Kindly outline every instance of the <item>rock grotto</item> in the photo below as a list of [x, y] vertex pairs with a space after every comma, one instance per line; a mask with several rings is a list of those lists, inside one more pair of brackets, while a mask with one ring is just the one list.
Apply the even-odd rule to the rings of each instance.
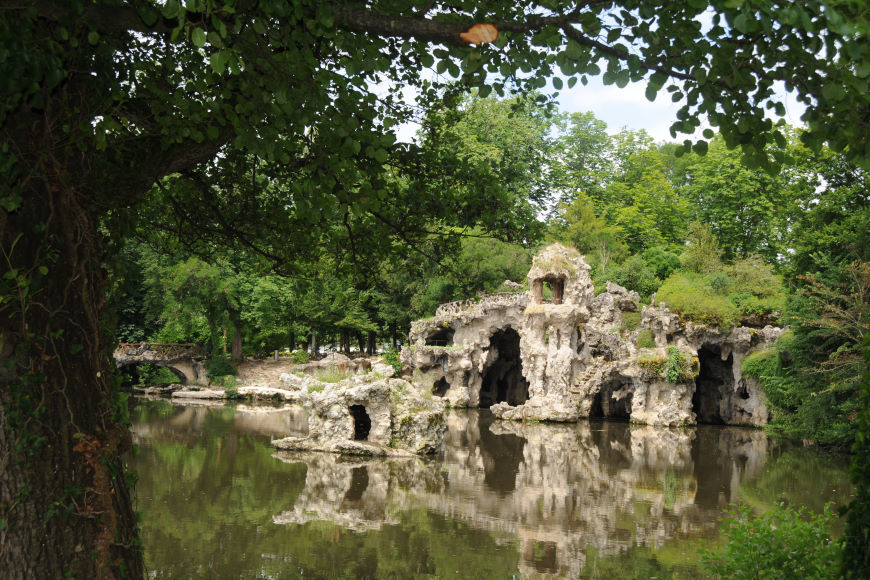
[[402, 349], [402, 359], [418, 389], [443, 398], [451, 406], [489, 408], [498, 418], [568, 422], [584, 418], [614, 418], [652, 425], [674, 426], [700, 423], [761, 426], [767, 423], [769, 412], [757, 382], [741, 375], [741, 361], [751, 352], [770, 347], [784, 329], [772, 326], [761, 328], [738, 327], [728, 330], [684, 320], [661, 303], [641, 307], [638, 294], [608, 281], [605, 292], [595, 295], [588, 264], [577, 251], [554, 243], [535, 256], [528, 274], [529, 291], [494, 295], [441, 305], [433, 318], [412, 322], [409, 346]]

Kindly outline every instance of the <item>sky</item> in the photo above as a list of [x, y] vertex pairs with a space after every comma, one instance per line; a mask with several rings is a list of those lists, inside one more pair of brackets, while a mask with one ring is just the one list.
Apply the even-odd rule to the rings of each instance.
[[[645, 130], [657, 142], [683, 141], [687, 136], [679, 133], [676, 139], [671, 137], [669, 127], [676, 119], [677, 112], [682, 103], [673, 103], [670, 98], [670, 94], [662, 90], [655, 101], [651, 102], [645, 96], [646, 82], [630, 83], [622, 89], [614, 85], [605, 86], [599, 77], [590, 77], [587, 86], [578, 82], [573, 88], [569, 89], [565, 83], [557, 98], [560, 110], [568, 113], [581, 112], [592, 112], [595, 116], [607, 124], [608, 132], [613, 134], [624, 128], [632, 130]], [[800, 118], [805, 108], [781, 88], [777, 93], [785, 97], [786, 122], [793, 126], [802, 126]], [[414, 140], [419, 124], [408, 124], [398, 128], [398, 140], [407, 142]], [[702, 121], [702, 125], [694, 135], [694, 139], [702, 139], [701, 131], [710, 126]], [[414, 91], [409, 91], [406, 95], [407, 100], [413, 100]], [[548, 92], [555, 92], [551, 85]]]
[[[681, 134], [675, 140], [670, 136], [669, 127], [676, 119], [676, 113], [682, 103], [672, 103], [668, 92], [662, 90], [654, 102], [648, 101], [645, 96], [646, 83], [632, 83], [621, 89], [615, 85], [605, 86], [599, 78], [589, 78], [589, 84], [585, 86], [578, 82], [572, 89], [563, 88], [557, 99], [561, 110], [569, 113], [590, 111], [599, 119], [607, 124], [609, 132], [614, 133], [624, 127], [634, 130], [645, 129], [657, 142], [666, 141], [681, 141], [687, 137]], [[786, 96], [786, 122], [794, 126], [801, 125], [800, 117], [805, 108], [780, 89], [779, 93]], [[707, 125], [702, 125], [699, 132]]]

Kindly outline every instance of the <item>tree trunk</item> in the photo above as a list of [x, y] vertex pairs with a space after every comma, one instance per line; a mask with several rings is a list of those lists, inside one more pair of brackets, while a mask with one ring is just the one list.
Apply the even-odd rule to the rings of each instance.
[[69, 185], [61, 176], [36, 173], [22, 192], [22, 205], [11, 214], [0, 208], [0, 247], [3, 272], [14, 272], [0, 281], [0, 357], [6, 364], [0, 365], [0, 530], [0, 569], [4, 578], [61, 578], [141, 577], [144, 569], [135, 516], [126, 481], [122, 454], [130, 448], [126, 401], [115, 391], [109, 345], [101, 320], [106, 273], [100, 267], [96, 218], [86, 206], [88, 195]]
[[363, 333], [357, 330], [356, 335], [359, 350], [359, 354], [362, 355], [366, 352], [366, 342]]
[[366, 351], [368, 356], [375, 356], [377, 349], [377, 342], [376, 344], [377, 335], [374, 331], [368, 331], [368, 338]]
[[242, 356], [242, 332], [240, 326], [234, 322], [233, 327], [233, 338], [231, 352], [231, 357], [233, 361], [237, 361], [241, 360]]
[[318, 350], [317, 336], [315, 328], [311, 328], [310, 345], [310, 356], [314, 358], [317, 354]]

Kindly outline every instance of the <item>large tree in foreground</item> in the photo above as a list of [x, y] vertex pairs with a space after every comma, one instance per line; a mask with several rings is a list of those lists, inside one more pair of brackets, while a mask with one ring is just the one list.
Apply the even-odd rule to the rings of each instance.
[[[0, 313], [0, 569], [5, 577], [53, 577], [142, 576], [142, 558], [121, 457], [129, 442], [123, 407], [117, 395], [102, 314], [106, 273], [102, 266], [113, 238], [126, 232], [125, 210], [155, 193], [155, 184], [171, 174], [191, 186], [184, 203], [202, 206], [203, 230], [280, 261], [285, 255], [281, 234], [291, 237], [291, 249], [317, 251], [324, 220], [346, 224], [348, 248], [359, 243], [354, 227], [373, 232], [384, 226], [398, 235], [436, 219], [463, 225], [500, 208], [425, 188], [426, 161], [413, 146], [397, 146], [391, 128], [414, 113], [399, 97], [403, 86], [415, 87], [422, 107], [443, 98], [446, 72], [462, 87], [501, 91], [512, 83], [539, 89], [558, 68], [573, 83], [601, 73], [608, 84], [645, 81], [650, 99], [662, 90], [683, 104], [673, 131], [691, 133], [705, 116], [731, 145], [741, 145], [759, 161], [766, 142], [783, 139], [765, 116], [767, 105], [781, 113], [783, 104], [771, 99], [778, 80], [806, 104], [807, 142], [811, 147], [826, 141], [855, 161], [867, 162], [869, 52], [861, 3], [727, 0], [656, 3], [631, 0], [559, 2], [389, 0], [327, 3], [313, 0], [43, 0], [0, 0]], [[224, 178], [237, 153], [267, 162], [269, 183], [285, 180], [279, 193], [265, 186], [239, 192], [236, 214], [209, 207], [209, 181]], [[413, 177], [394, 198], [385, 163]], [[250, 214], [274, 221], [274, 227], [239, 227]]]

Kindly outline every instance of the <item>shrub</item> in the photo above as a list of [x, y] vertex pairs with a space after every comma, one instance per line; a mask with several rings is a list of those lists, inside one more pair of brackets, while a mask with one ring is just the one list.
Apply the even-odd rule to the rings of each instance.
[[837, 517], [827, 506], [823, 513], [818, 515], [806, 514], [802, 508], [796, 511], [782, 505], [757, 517], [753, 516], [747, 507], [741, 506], [732, 511], [728, 511], [721, 532], [729, 540], [721, 553], [701, 550], [702, 562], [712, 574], [718, 574], [720, 578], [739, 579], [775, 578], [779, 580], [798, 579], [818, 579], [837, 578], [841, 551], [840, 543], [833, 541], [828, 530]]
[[215, 356], [205, 361], [204, 363], [209, 376], [213, 378], [228, 375], [237, 375], [237, 369], [230, 360], [230, 359], [224, 356]]
[[654, 333], [649, 329], [644, 329], [639, 332], [637, 337], [636, 342], [638, 348], [655, 348], [656, 345]]
[[302, 349], [297, 349], [292, 352], [290, 356], [292, 363], [297, 364], [303, 364], [307, 363], [311, 360], [307, 351]]
[[658, 279], [664, 280], [681, 267], [681, 262], [678, 255], [659, 247], [655, 247], [645, 250], [642, 254], [642, 258], [647, 266]]
[[622, 312], [621, 315], [620, 332], [629, 332], [637, 329], [640, 327], [641, 319], [641, 312]]
[[386, 363], [390, 365], [394, 368], [397, 376], [402, 372], [402, 364], [400, 360], [400, 353], [396, 348], [391, 348], [383, 353], [383, 357]]
[[656, 277], [654, 271], [647, 266], [640, 254], [636, 254], [631, 256], [621, 265], [616, 269], [612, 276], [612, 280], [630, 290], [636, 291], [641, 295], [648, 298], [652, 293], [656, 291], [661, 283], [660, 279]]
[[726, 330], [734, 326], [740, 317], [737, 308], [727, 297], [713, 293], [702, 277], [686, 275], [678, 273], [672, 275], [662, 284], [657, 293], [657, 299], [666, 303], [670, 309], [684, 317], [699, 323], [717, 325]]
[[752, 353], [745, 357], [741, 363], [741, 374], [756, 379], [760, 379], [764, 376], [771, 376], [775, 374], [779, 365], [778, 356], [778, 352], [774, 349], [769, 349]]
[[712, 274], [710, 274], [706, 280], [707, 285], [714, 291], [719, 294], [727, 294], [733, 285], [733, 282], [727, 274], [720, 272]]
[[664, 370], [665, 377], [668, 382], [675, 383], [685, 380], [692, 380], [697, 374], [690, 359], [678, 350], [677, 346], [669, 346], [667, 350], [668, 354], [668, 358]]

